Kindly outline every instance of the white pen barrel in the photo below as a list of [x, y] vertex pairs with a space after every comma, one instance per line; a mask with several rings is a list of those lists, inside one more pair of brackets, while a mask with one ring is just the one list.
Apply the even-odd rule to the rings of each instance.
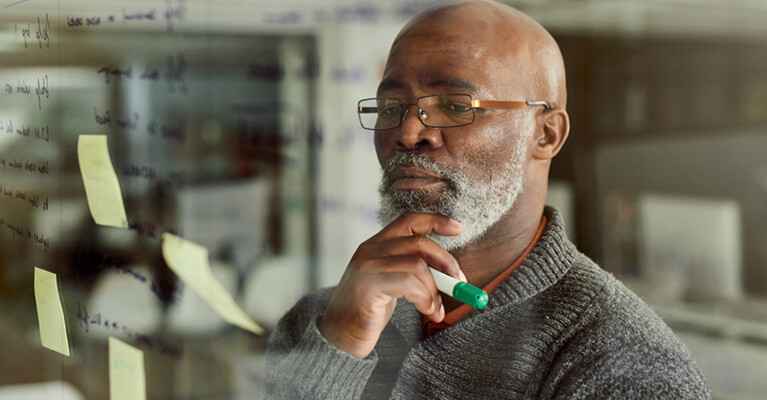
[[477, 309], [482, 309], [489, 303], [489, 295], [483, 290], [467, 283], [454, 278], [441, 272], [429, 267], [436, 284], [438, 290], [457, 300], [469, 305]]
[[453, 289], [455, 285], [461, 281], [458, 280], [437, 270], [433, 268], [429, 267], [436, 284], [437, 288], [442, 292], [450, 296], [453, 296]]

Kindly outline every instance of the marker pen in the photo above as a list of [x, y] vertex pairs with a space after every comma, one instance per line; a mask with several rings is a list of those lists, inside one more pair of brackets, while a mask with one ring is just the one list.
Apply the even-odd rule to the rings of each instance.
[[438, 289], [442, 292], [457, 300], [472, 306], [478, 309], [482, 309], [488, 304], [488, 296], [486, 292], [476, 287], [445, 274], [433, 268], [429, 267]]

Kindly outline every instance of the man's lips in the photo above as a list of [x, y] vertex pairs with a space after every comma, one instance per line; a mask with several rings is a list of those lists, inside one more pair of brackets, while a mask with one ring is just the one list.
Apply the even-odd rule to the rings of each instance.
[[399, 167], [392, 172], [389, 178], [390, 186], [395, 189], [406, 190], [414, 190], [425, 189], [435, 185], [441, 185], [445, 183], [444, 179], [435, 173], [416, 167]]

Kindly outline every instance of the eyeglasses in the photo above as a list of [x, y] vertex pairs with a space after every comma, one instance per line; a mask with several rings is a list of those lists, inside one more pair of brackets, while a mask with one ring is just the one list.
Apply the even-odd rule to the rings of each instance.
[[469, 94], [438, 94], [419, 97], [414, 104], [405, 104], [400, 99], [380, 97], [363, 99], [358, 102], [357, 111], [362, 127], [369, 130], [385, 130], [399, 127], [406, 116], [410, 106], [416, 105], [419, 119], [425, 127], [440, 128], [456, 127], [468, 125], [475, 121], [475, 108], [513, 109], [523, 108], [527, 106], [542, 106], [550, 110], [549, 104], [544, 101], [513, 101], [473, 100]]

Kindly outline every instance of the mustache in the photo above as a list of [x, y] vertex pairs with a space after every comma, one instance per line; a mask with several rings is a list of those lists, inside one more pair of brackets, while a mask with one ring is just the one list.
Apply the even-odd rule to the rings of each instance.
[[432, 160], [426, 155], [414, 152], [398, 152], [383, 165], [383, 176], [387, 190], [392, 183], [390, 176], [398, 167], [417, 167], [431, 172], [443, 179], [450, 185], [453, 181], [454, 173], [440, 166], [437, 162]]

